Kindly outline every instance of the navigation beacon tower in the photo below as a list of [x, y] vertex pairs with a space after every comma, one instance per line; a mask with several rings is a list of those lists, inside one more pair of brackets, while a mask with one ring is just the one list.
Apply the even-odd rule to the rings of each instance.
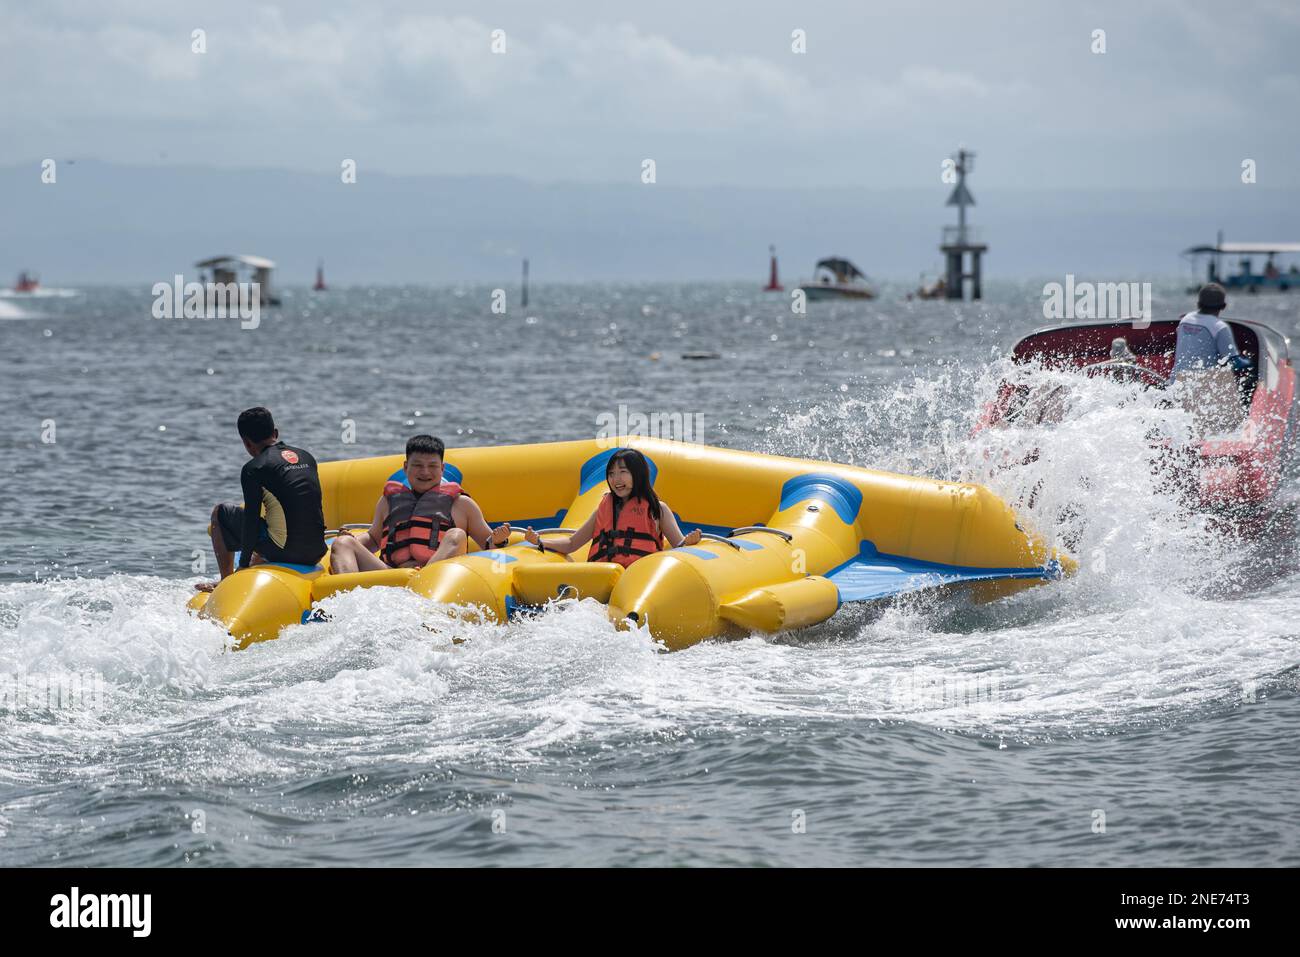
[[[964, 298], [964, 279], [971, 279], [971, 300], [978, 300], [982, 297], [981, 274], [981, 257], [988, 247], [981, 242], [978, 231], [966, 225], [966, 207], [975, 205], [975, 200], [965, 184], [966, 174], [973, 171], [975, 152], [960, 148], [954, 157], [957, 180], [956, 185], [945, 205], [958, 207], [958, 226], [944, 226], [940, 248], [946, 259], [945, 295], [948, 300], [960, 300]], [[965, 256], [969, 253], [971, 258], [970, 271], [965, 271]]]

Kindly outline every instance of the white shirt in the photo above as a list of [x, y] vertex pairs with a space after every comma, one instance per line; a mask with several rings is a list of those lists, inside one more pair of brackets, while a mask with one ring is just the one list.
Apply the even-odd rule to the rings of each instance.
[[1172, 373], [1198, 368], [1214, 368], [1222, 359], [1239, 355], [1230, 326], [1217, 316], [1193, 311], [1182, 318], [1178, 326], [1175, 356]]

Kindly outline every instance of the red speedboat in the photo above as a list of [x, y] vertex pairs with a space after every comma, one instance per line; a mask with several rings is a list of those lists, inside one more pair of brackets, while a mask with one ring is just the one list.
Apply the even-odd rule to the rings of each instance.
[[[1207, 509], [1268, 506], [1277, 493], [1293, 454], [1297, 435], [1297, 382], [1287, 337], [1258, 322], [1224, 318], [1231, 328], [1239, 351], [1251, 365], [1236, 374], [1225, 369], [1207, 371], [1205, 380], [1170, 388], [1178, 320], [1075, 323], [1039, 330], [1019, 340], [1012, 349], [1012, 361], [1109, 377], [1148, 388], [1169, 389], [1169, 403], [1195, 401], [1197, 434], [1181, 459], [1179, 483], [1191, 502]], [[995, 401], [988, 405], [976, 431], [1014, 421], [1042, 424], [1058, 421], [1064, 410], [1064, 387], [1044, 390], [1004, 382]]]
[[13, 291], [17, 293], [28, 293], [35, 292], [39, 287], [39, 279], [36, 275], [23, 271], [19, 275]]

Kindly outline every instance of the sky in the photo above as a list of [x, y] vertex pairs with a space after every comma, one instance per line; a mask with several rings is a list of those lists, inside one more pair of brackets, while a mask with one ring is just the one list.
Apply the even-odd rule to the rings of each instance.
[[[68, 158], [130, 164], [268, 168], [337, 175], [344, 159], [355, 160], [359, 174], [512, 176], [539, 183], [638, 184], [645, 159], [653, 159], [659, 185], [778, 188], [921, 188], [938, 184], [943, 160], [961, 143], [979, 151], [973, 188], [1017, 189], [1224, 189], [1240, 185], [1242, 161], [1252, 159], [1259, 187], [1300, 188], [1300, 69], [1300, 5], [1290, 0], [1104, 2], [865, 2], [861, 0], [586, 2], [528, 0], [367, 3], [320, 0], [273, 3], [62, 0], [4, 1], [0, 34], [0, 167]], [[205, 52], [194, 52], [193, 31], [202, 29]], [[802, 31], [806, 52], [794, 53], [794, 31]]]

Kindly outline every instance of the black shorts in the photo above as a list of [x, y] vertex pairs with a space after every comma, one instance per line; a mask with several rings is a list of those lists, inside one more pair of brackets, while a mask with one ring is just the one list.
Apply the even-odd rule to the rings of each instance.
[[[226, 548], [233, 552], [241, 550], [244, 518], [244, 506], [225, 502], [217, 507], [217, 525]], [[269, 562], [290, 564], [315, 565], [323, 555], [311, 557], [291, 554], [277, 545], [270, 539], [265, 520], [259, 516], [257, 541], [253, 551]]]

